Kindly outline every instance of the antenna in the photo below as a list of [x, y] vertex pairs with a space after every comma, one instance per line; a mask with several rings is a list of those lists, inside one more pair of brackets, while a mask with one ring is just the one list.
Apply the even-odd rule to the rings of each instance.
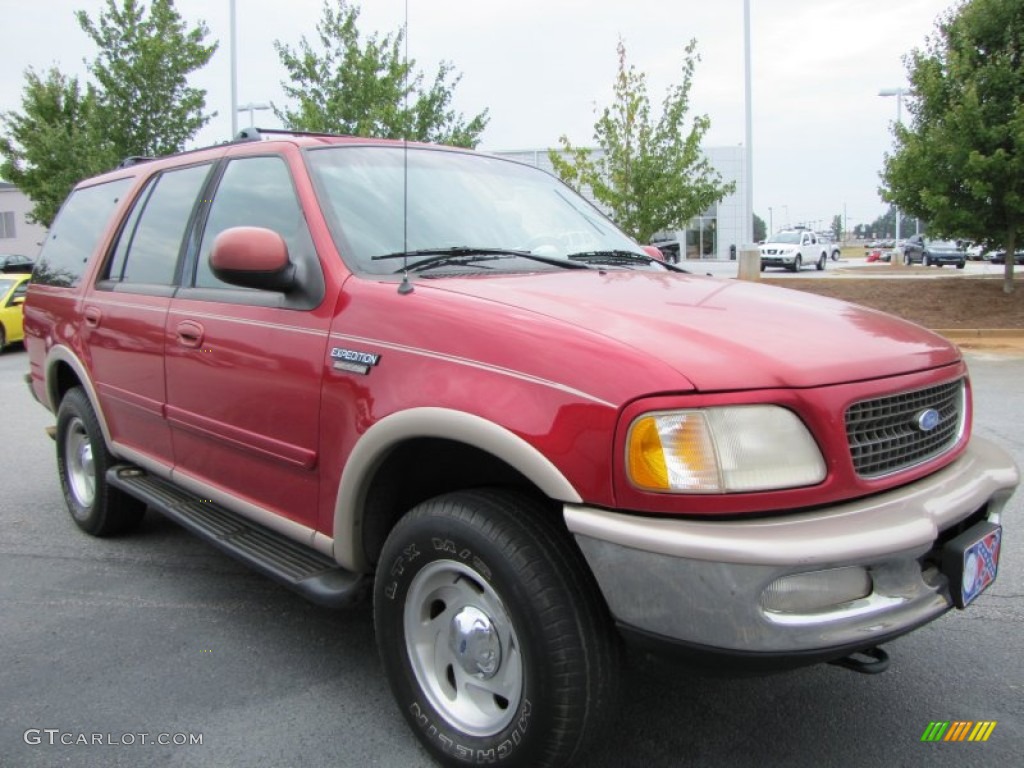
[[403, 279], [399, 287], [398, 292], [403, 295], [413, 292], [414, 289], [408, 278], [408, 151], [409, 113], [408, 109], [409, 97], [409, 58], [408, 54], [409, 38], [408, 11], [408, 0], [404, 0], [404, 7], [405, 20], [404, 25], [404, 107], [403, 130], [403, 255]]

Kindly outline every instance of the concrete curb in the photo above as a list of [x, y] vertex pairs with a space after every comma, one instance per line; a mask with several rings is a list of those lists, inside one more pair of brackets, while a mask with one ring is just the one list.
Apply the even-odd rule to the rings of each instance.
[[982, 339], [1024, 339], [1024, 329], [933, 329], [934, 332], [943, 336], [953, 341], [959, 340]]

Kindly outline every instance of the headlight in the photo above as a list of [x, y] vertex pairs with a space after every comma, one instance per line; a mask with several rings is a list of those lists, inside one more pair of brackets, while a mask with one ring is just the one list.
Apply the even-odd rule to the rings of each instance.
[[826, 468], [822, 455], [806, 427], [794, 413], [782, 407], [770, 405], [752, 405], [649, 413], [638, 418], [631, 425], [627, 439], [626, 467], [630, 481], [641, 490], [686, 493], [717, 493], [758, 491], [814, 485], [825, 478]]

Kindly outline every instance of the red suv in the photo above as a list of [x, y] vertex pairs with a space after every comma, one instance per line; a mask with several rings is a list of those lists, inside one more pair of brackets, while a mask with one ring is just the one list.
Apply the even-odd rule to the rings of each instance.
[[880, 644], [968, 603], [996, 577], [1003, 508], [1019, 478], [1005, 451], [971, 435], [971, 392], [967, 368], [956, 348], [923, 328], [847, 304], [744, 282], [697, 277], [652, 257], [561, 182], [534, 168], [463, 150], [323, 136], [265, 136], [132, 165], [79, 184], [64, 205], [38, 260], [24, 313], [32, 392], [55, 415], [58, 474], [73, 521], [100, 537], [130, 530], [148, 506], [314, 600], [337, 607], [372, 594], [379, 649], [394, 695], [413, 730], [439, 761], [536, 766], [577, 762], [613, 713], [623, 639], [729, 664], [779, 667], [834, 660], [868, 671], [885, 666]]

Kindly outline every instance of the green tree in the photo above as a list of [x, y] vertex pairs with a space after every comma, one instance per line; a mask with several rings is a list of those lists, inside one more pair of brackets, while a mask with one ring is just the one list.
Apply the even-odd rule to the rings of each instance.
[[0, 115], [0, 175], [20, 188], [35, 203], [29, 218], [48, 227], [66, 196], [78, 180], [108, 170], [126, 156], [167, 154], [183, 150], [185, 144], [211, 117], [203, 113], [206, 92], [187, 86], [188, 75], [208, 62], [217, 46], [203, 44], [208, 29], [201, 23], [189, 30], [174, 7], [173, 0], [154, 0], [149, 10], [135, 0], [109, 0], [95, 23], [83, 12], [75, 13], [80, 26], [99, 48], [97, 59], [87, 65], [97, 84], [82, 84], [53, 67], [44, 77], [28, 69], [21, 110]]
[[28, 215], [29, 220], [49, 227], [70, 188], [79, 180], [110, 168], [115, 157], [112, 147], [99, 130], [100, 123], [96, 119], [96, 93], [90, 85], [83, 90], [76, 78], [68, 78], [53, 67], [44, 78], [29, 68], [27, 72], [22, 101], [22, 112], [8, 112], [0, 117], [0, 156], [0, 176], [14, 184], [34, 201], [35, 205]]
[[843, 220], [841, 214], [837, 214], [833, 217], [830, 229], [834, 239], [838, 242], [843, 238]]
[[[1012, 253], [1019, 245], [1024, 228], [1024, 4], [1018, 0], [970, 0], [957, 6], [938, 21], [925, 49], [914, 49], [906, 59], [913, 94], [908, 107], [912, 119], [910, 126], [895, 126], [895, 151], [885, 159], [882, 195], [902, 209], [929, 222], [929, 231], [934, 235], [973, 241]], [[1005, 293], [1013, 292], [1013, 258], [1006, 258], [1003, 286]]]
[[212, 115], [204, 114], [206, 91], [188, 86], [188, 76], [208, 63], [218, 47], [217, 43], [204, 44], [209, 29], [201, 22], [191, 28], [187, 26], [171, 0], [153, 0], [147, 14], [145, 6], [135, 0], [107, 0], [106, 6], [94, 23], [84, 11], [75, 12], [79, 25], [98, 47], [100, 55], [88, 66], [98, 83], [97, 117], [104, 125], [109, 139], [121, 155], [162, 155], [182, 151], [185, 145], [209, 120]]
[[618, 74], [615, 82], [613, 104], [604, 109], [594, 127], [594, 139], [599, 150], [574, 147], [564, 134], [560, 139], [562, 150], [551, 150], [549, 154], [557, 175], [578, 189], [589, 187], [595, 199], [606, 207], [617, 224], [641, 243], [646, 243], [655, 232], [684, 228], [693, 217], [701, 214], [734, 189], [734, 182], [724, 183], [701, 152], [700, 143], [711, 123], [707, 115], [694, 116], [687, 131], [687, 117], [696, 62], [696, 41], [692, 39], [685, 49], [681, 83], [670, 88], [663, 102], [661, 116], [653, 122], [645, 75], [627, 63], [625, 44], [618, 42]]
[[405, 29], [380, 37], [374, 33], [362, 41], [357, 25], [360, 9], [346, 0], [336, 0], [336, 8], [329, 0], [325, 0], [322, 17], [316, 28], [320, 46], [319, 51], [303, 36], [297, 51], [277, 40], [274, 45], [290, 79], [281, 83], [287, 96], [296, 102], [295, 108], [281, 109], [274, 105], [275, 113], [290, 129], [339, 133], [358, 136], [413, 140], [475, 148], [489, 119], [486, 109], [468, 121], [450, 106], [454, 90], [462, 76], [454, 74], [452, 63], [442, 61], [428, 89], [424, 84], [424, 74], [415, 70], [416, 60], [406, 60], [403, 51]]
[[753, 216], [753, 238], [755, 242], [761, 242], [765, 240], [767, 235], [767, 226], [764, 220], [755, 213]]

